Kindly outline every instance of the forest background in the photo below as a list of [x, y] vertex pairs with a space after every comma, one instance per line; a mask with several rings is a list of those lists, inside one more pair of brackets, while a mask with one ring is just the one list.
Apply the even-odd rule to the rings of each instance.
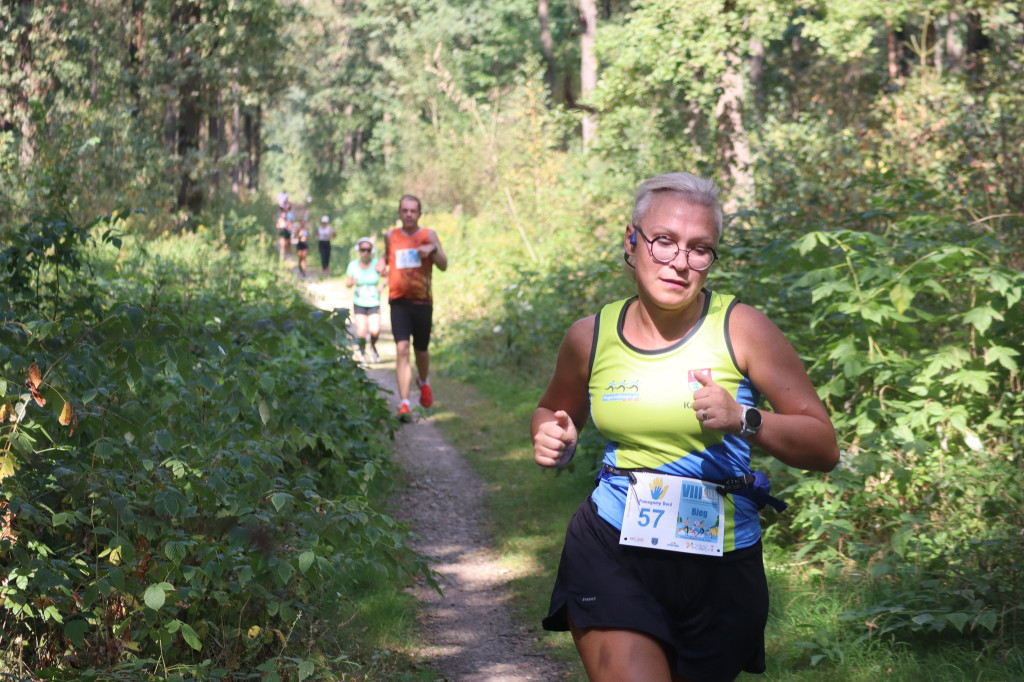
[[[0, 672], [62, 679], [161, 677], [251, 678], [372, 677], [385, 649], [346, 649], [343, 611], [383, 575], [399, 583], [430, 575], [374, 500], [387, 488], [389, 412], [356, 366], [335, 361], [346, 340], [342, 316], [309, 311], [273, 260], [273, 198], [282, 188], [333, 218], [341, 248], [392, 225], [398, 195], [416, 193], [454, 262], [438, 292], [437, 371], [454, 379], [502, 389], [525, 414], [549, 375], [556, 347], [570, 321], [629, 291], [619, 272], [621, 238], [638, 180], [673, 169], [712, 175], [723, 185], [730, 219], [712, 284], [766, 311], [792, 340], [833, 417], [843, 454], [839, 470], [808, 477], [764, 459], [791, 510], [765, 520], [771, 566], [811, 594], [847, 594], [830, 608], [830, 627], [789, 622], [802, 654], [793, 666], [846, 680], [853, 652], [875, 648], [933, 664], [933, 679], [1021, 679], [1024, 621], [1021, 350], [1024, 325], [1024, 11], [1020, 3], [980, 1], [512, 0], [152, 0], [68, 2], [5, 0], [0, 4], [0, 373]], [[601, 449], [592, 430], [569, 479], [574, 494], [585, 490]]]

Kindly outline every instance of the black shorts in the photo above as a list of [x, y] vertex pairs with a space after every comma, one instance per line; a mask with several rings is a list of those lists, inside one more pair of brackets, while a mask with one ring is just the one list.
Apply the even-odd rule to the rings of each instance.
[[428, 350], [432, 326], [432, 303], [424, 301], [415, 301], [407, 299], [393, 299], [389, 301], [392, 332], [395, 342], [407, 341], [412, 337], [412, 347], [419, 352]]
[[308, 242], [298, 242], [296, 245], [296, 250], [299, 251], [308, 251]]
[[365, 315], [367, 316], [381, 313], [380, 312], [380, 306], [366, 307], [353, 304], [353, 315]]
[[279, 237], [283, 239], [290, 239], [291, 237], [291, 233], [289, 229], [279, 229]]
[[579, 506], [568, 527], [548, 616], [542, 622], [546, 630], [562, 631], [569, 630], [569, 617], [576, 628], [605, 628], [633, 630], [647, 634], [661, 643], [675, 672], [697, 682], [732, 680], [741, 672], [760, 673], [765, 671], [764, 631], [768, 612], [768, 592], [760, 544], [730, 552], [722, 557], [709, 557], [654, 549], [619, 545], [619, 531], [600, 517], [590, 497]]

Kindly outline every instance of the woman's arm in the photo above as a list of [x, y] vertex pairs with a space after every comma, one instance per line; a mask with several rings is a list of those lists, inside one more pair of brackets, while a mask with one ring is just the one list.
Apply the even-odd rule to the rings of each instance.
[[553, 375], [531, 419], [531, 433], [535, 450], [535, 462], [544, 467], [565, 466], [575, 452], [580, 430], [586, 422], [589, 412], [589, 362], [594, 332], [595, 316], [590, 316], [574, 323], [567, 332], [560, 346]]
[[[772, 407], [773, 412], [761, 411], [762, 426], [749, 440], [787, 465], [807, 470], [831, 471], [839, 462], [839, 452], [834, 427], [796, 352], [776, 325], [757, 309], [739, 303], [732, 310], [729, 322], [730, 338], [740, 370], [746, 374]], [[694, 394], [694, 409], [700, 418], [706, 408], [708, 417], [703, 423], [705, 427], [731, 433], [740, 433], [743, 409], [726, 391], [709, 380], [697, 377], [705, 385]]]

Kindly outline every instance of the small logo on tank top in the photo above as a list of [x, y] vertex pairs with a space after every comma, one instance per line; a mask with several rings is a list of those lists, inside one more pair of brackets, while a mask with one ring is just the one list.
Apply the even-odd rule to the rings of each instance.
[[633, 380], [617, 381], [611, 381], [604, 390], [602, 397], [602, 402], [617, 401], [627, 401], [625, 402], [638, 401], [640, 398], [640, 382], [634, 378]]
[[691, 392], [695, 392], [703, 386], [695, 377], [695, 375], [700, 375], [708, 379], [711, 379], [711, 368], [704, 368], [702, 369], [698, 369], [688, 370], [688, 382]]

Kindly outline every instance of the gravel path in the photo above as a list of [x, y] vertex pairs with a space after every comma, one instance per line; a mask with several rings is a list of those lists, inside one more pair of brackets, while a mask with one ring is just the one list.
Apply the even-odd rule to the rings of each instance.
[[[494, 550], [484, 521], [485, 490], [482, 483], [459, 453], [447, 445], [430, 417], [402, 426], [395, 439], [395, 459], [407, 472], [410, 485], [393, 497], [400, 502], [394, 515], [413, 529], [412, 547], [428, 558], [432, 569], [437, 572], [443, 596], [425, 585], [412, 589], [424, 605], [418, 616], [426, 646], [418, 653], [423, 660], [430, 661], [440, 680], [456, 682], [524, 682], [557, 680], [566, 676], [563, 668], [530, 648], [529, 634], [514, 624], [509, 614], [507, 582], [518, 577]], [[393, 371], [394, 345], [386, 328], [378, 345], [382, 363], [368, 369], [368, 375], [389, 393], [389, 402], [396, 403], [397, 391]], [[307, 288], [314, 303], [325, 310], [349, 306], [345, 289], [337, 282], [308, 282]]]

